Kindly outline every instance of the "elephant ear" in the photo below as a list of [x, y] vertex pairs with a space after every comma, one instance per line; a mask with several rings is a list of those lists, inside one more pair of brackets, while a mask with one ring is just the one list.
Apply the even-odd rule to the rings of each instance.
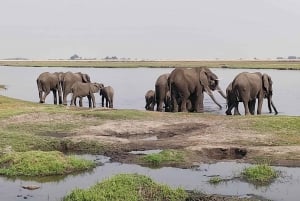
[[266, 92], [269, 93], [272, 89], [271, 90], [272, 81], [269, 75], [265, 74], [262, 75], [263, 83], [263, 87]]
[[208, 76], [206, 71], [205, 70], [201, 70], [200, 73], [200, 80], [199, 80], [202, 86], [203, 85], [205, 87], [209, 85], [208, 80]]
[[81, 75], [82, 77], [83, 82], [87, 83], [90, 82], [90, 78], [87, 74], [83, 74]]

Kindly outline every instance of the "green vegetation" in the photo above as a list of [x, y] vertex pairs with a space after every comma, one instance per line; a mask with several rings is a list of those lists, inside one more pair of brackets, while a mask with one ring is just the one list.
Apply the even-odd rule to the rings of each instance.
[[220, 177], [216, 176], [213, 176], [215, 177], [210, 178], [209, 183], [215, 185], [216, 185], [222, 182], [223, 181]]
[[0, 60], [0, 66], [10, 66], [33, 67], [84, 67], [107, 68], [126, 68], [149, 67], [155, 68], [160, 67], [166, 68], [171, 67], [197, 67], [204, 66], [216, 68], [235, 68], [274, 69], [291, 69], [300, 70], [300, 61], [290, 60], [210, 60], [188, 61], [112, 61], [90, 60], [46, 60], [42, 61], [28, 60]]
[[242, 177], [248, 181], [257, 185], [265, 185], [271, 183], [274, 179], [278, 177], [278, 174], [273, 168], [266, 164], [260, 164], [246, 168], [242, 171]]
[[260, 132], [267, 133], [267, 132], [271, 133], [276, 136], [275, 137], [272, 144], [275, 145], [300, 145], [300, 117], [284, 116], [258, 116], [260, 117], [252, 118], [251, 121], [251, 127], [256, 130]]
[[85, 200], [94, 201], [119, 200], [126, 201], [148, 201], [152, 200], [161, 201], [181, 201], [187, 199], [187, 193], [183, 189], [179, 189], [171, 190], [168, 186], [154, 183], [150, 178], [145, 176], [134, 174], [120, 174], [99, 183], [86, 190], [77, 189], [73, 191], [62, 200], [67, 201], [87, 201]]
[[96, 165], [91, 161], [77, 158], [74, 156], [66, 156], [60, 152], [56, 151], [47, 152], [37, 151], [29, 151], [27, 152], [12, 152], [4, 154], [0, 157], [0, 174], [7, 176], [42, 176], [57, 175], [61, 175], [73, 172], [81, 171], [91, 169]]
[[183, 162], [184, 158], [184, 154], [182, 151], [174, 150], [163, 150], [162, 152], [158, 153], [150, 154], [142, 157], [142, 160], [148, 164], [152, 166], [157, 167], [162, 165], [178, 163]]

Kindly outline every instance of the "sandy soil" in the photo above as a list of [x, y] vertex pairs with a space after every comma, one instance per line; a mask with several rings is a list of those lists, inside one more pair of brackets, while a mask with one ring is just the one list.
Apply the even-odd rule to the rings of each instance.
[[[143, 120], [109, 120], [101, 121], [90, 118], [96, 123], [92, 126], [85, 126], [66, 135], [59, 136], [59, 133], [54, 133], [52, 137], [61, 137], [68, 138], [75, 141], [86, 140], [94, 140], [109, 145], [110, 149], [105, 153], [114, 160], [122, 162], [135, 162], [133, 154], [127, 153], [130, 151], [164, 149], [181, 149], [186, 150], [189, 154], [188, 161], [178, 166], [189, 167], [202, 162], [214, 162], [220, 160], [235, 160], [243, 162], [257, 162], [258, 159], [266, 159], [274, 165], [293, 166], [300, 166], [300, 146], [273, 146], [276, 139], [272, 133], [266, 133], [262, 134], [248, 129], [239, 129], [239, 126], [230, 126], [237, 123], [235, 118], [224, 118], [224, 116], [206, 115], [189, 115], [159, 114], [156, 112], [154, 118]], [[1, 121], [1, 126], [5, 126], [11, 123], [64, 121], [66, 120], [76, 122], [89, 121], [88, 117], [84, 117], [61, 114], [52, 116], [46, 113], [35, 113], [31, 114], [20, 115]], [[248, 123], [238, 120], [239, 124]], [[152, 111], [148, 113], [154, 114]]]
[[236, 123], [234, 118], [224, 120], [224, 116], [194, 115], [158, 115], [157, 118], [150, 120], [128, 120], [106, 121], [96, 126], [90, 126], [82, 130], [77, 131], [70, 138], [74, 140], [89, 139], [98, 141], [109, 144], [117, 150], [111, 153], [111, 157], [119, 161], [127, 162], [131, 161], [129, 151], [161, 149], [182, 149], [190, 151], [190, 160], [184, 165], [189, 166], [201, 162], [214, 162], [220, 160], [235, 160], [254, 163], [261, 159], [267, 159], [271, 164], [289, 166], [300, 166], [300, 146], [274, 146], [274, 137], [272, 133], [263, 134], [249, 130], [244, 130], [238, 129], [238, 126], [234, 128], [230, 125]]

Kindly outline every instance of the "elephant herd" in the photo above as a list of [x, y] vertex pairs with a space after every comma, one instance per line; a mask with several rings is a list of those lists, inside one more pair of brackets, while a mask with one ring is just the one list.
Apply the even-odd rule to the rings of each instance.
[[87, 96], [89, 103], [89, 107], [96, 107], [95, 98], [94, 93], [99, 93], [102, 98], [102, 107], [104, 107], [104, 103], [106, 100], [106, 107], [113, 108], [113, 101], [114, 91], [111, 86], [105, 86], [101, 83], [96, 83], [98, 82], [91, 83], [90, 76], [86, 74], [79, 72], [75, 73], [71, 72], [56, 72], [52, 73], [48, 72], [44, 72], [39, 75], [37, 79], [37, 87], [38, 87], [40, 103], [44, 103], [46, 98], [48, 94], [52, 91], [53, 94], [54, 104], [57, 104], [57, 97], [59, 104], [67, 105], [67, 98], [68, 94], [72, 93], [72, 97], [70, 105], [76, 105], [76, 99], [79, 98], [79, 106], [82, 107], [82, 98]]
[[263, 100], [265, 97], [268, 101], [269, 112], [272, 113], [272, 107], [276, 115], [278, 112], [272, 100], [273, 91], [272, 86], [272, 80], [270, 76], [266, 74], [262, 74], [259, 72], [253, 73], [243, 72], [238, 74], [228, 86], [226, 90], [226, 94], [220, 89], [218, 77], [207, 67], [201, 67], [197, 68], [176, 68], [170, 73], [160, 75], [155, 82], [155, 90], [150, 90], [146, 92], [145, 97], [146, 104], [144, 109], [153, 111], [155, 106], [157, 111], [176, 112], [204, 112], [204, 107], [203, 102], [205, 91], [220, 109], [223, 107], [216, 101], [212, 92], [215, 91], [219, 92], [224, 99], [226, 99], [227, 105], [226, 115], [232, 115], [231, 111], [234, 109], [234, 115], [240, 115], [238, 108], [239, 101], [244, 104], [245, 111], [245, 115], [254, 114], [255, 112], [255, 107], [256, 101], [258, 99], [257, 114], [261, 114]]

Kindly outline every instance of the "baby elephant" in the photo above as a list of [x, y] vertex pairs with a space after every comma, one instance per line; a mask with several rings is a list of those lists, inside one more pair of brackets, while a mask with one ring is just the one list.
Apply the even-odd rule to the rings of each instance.
[[145, 108], [147, 110], [153, 111], [154, 110], [155, 102], [155, 91], [153, 90], [148, 90], [145, 95], [145, 99], [146, 103]]
[[104, 107], [104, 98], [106, 102], [106, 105], [105, 103], [106, 107], [113, 108], [113, 103], [114, 91], [112, 87], [111, 86], [107, 86], [103, 88], [100, 91], [100, 96], [102, 96], [102, 107]]
[[94, 94], [92, 93], [97, 93], [105, 86], [101, 83], [88, 83], [76, 82], [72, 85], [71, 90], [72, 94], [73, 93], [71, 101], [71, 105], [76, 105], [75, 102], [78, 97], [81, 99], [86, 96], [88, 97], [89, 103], [89, 108], [92, 108], [92, 102], [94, 108], [96, 107]]

